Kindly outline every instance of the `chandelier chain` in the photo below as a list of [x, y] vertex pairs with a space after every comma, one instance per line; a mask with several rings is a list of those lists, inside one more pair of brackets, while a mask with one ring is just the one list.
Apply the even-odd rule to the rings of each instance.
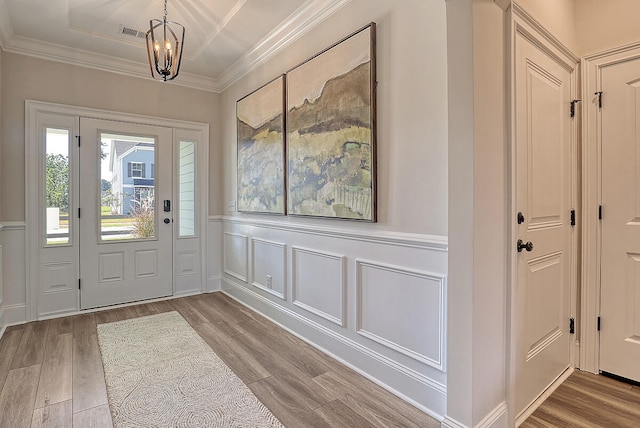
[[166, 22], [167, 12], [167, 0], [164, 0], [164, 19]]

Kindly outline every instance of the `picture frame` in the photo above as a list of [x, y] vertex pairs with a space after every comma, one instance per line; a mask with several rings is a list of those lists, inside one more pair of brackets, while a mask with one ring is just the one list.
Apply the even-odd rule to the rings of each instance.
[[287, 72], [286, 77], [286, 113], [287, 199], [287, 211], [288, 215], [343, 219], [376, 222], [376, 27], [375, 23], [370, 23]]
[[285, 86], [286, 76], [283, 74], [247, 95], [236, 102], [237, 144], [237, 208], [238, 212], [286, 215], [285, 170]]

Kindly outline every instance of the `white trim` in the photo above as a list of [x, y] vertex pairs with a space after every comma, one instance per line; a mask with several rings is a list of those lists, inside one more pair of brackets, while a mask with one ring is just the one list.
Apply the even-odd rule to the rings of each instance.
[[[346, 257], [341, 254], [330, 253], [302, 247], [298, 246], [291, 246], [292, 252], [292, 303], [296, 306], [338, 325], [344, 328], [345, 324], [345, 315], [346, 307], [345, 303], [346, 283], [345, 279], [346, 265]], [[336, 317], [306, 303], [297, 300], [298, 290], [297, 292], [298, 284], [296, 272], [298, 271], [297, 258], [297, 253], [303, 253], [317, 256], [340, 262], [340, 303], [340, 317]]]
[[26, 222], [22, 221], [6, 221], [1, 224], [0, 225], [0, 230], [8, 231], [13, 230], [25, 230], [26, 228]]
[[[286, 279], [287, 265], [287, 244], [275, 241], [260, 238], [250, 237], [250, 250], [251, 254], [250, 269], [250, 284], [282, 300], [287, 300], [287, 283]], [[255, 243], [259, 243], [281, 249], [283, 258], [282, 262], [283, 282], [283, 291], [282, 293], [267, 287], [256, 281], [255, 274]]]
[[14, 304], [4, 306], [4, 319], [6, 327], [16, 325], [23, 324], [27, 322], [26, 315], [26, 304]]
[[552, 395], [555, 391], [574, 371], [573, 367], [569, 367], [535, 400], [525, 409], [516, 417], [515, 424], [516, 428], [520, 425], [539, 408], [546, 399]]
[[[204, 174], [208, 169], [209, 125], [201, 123], [185, 121], [175, 119], [123, 113], [105, 110], [30, 100], [25, 100], [25, 189], [39, 189], [39, 162], [37, 134], [32, 135], [39, 114], [52, 114], [73, 117], [77, 120], [81, 118], [90, 118], [134, 124], [141, 124], [173, 129], [192, 130], [201, 133], [203, 139], [200, 143], [204, 150], [202, 161], [205, 165], [201, 168]], [[39, 254], [40, 243], [38, 234], [39, 202], [37, 192], [30, 192], [25, 199], [25, 210], [26, 222], [4, 222], [4, 230], [15, 230], [26, 229], [25, 244], [25, 253], [26, 321], [31, 321], [39, 318], [37, 301], [38, 288]], [[200, 266], [201, 289], [204, 289], [207, 266], [207, 238], [206, 233], [201, 233], [199, 238], [202, 255]], [[203, 201], [200, 205], [198, 213], [201, 219], [199, 225], [203, 231], [207, 231], [207, 213], [208, 205]], [[199, 192], [200, 197], [208, 198], [208, 180], [202, 180]], [[33, 224], [33, 227], [27, 227], [26, 223]]]
[[[564, 62], [569, 61], [569, 62], [578, 63], [581, 59], [577, 56], [567, 47], [532, 16], [521, 6], [516, 1], [512, 1], [512, 7], [515, 17], [520, 19], [529, 26], [547, 43], [551, 45], [553, 49], [557, 50], [561, 60]], [[499, 0], [495, 2], [499, 4]], [[548, 48], [542, 47], [546, 50]]]
[[[548, 31], [516, 2], [511, 2], [512, 7], [507, 10], [507, 30], [505, 34], [507, 76], [509, 80], [507, 85], [508, 101], [507, 107], [508, 115], [508, 150], [507, 163], [508, 197], [507, 218], [515, 219], [517, 210], [516, 166], [515, 91], [515, 41], [518, 34], [524, 37], [535, 46], [550, 56], [571, 73], [571, 93], [574, 98], [578, 98], [579, 58]], [[518, 282], [516, 242], [517, 238], [517, 224], [513, 221], [509, 223], [507, 249], [508, 258], [507, 275], [509, 287], [507, 295], [507, 388], [507, 400], [508, 414], [515, 415], [517, 375], [516, 371], [518, 338], [516, 329], [518, 316], [516, 289]], [[575, 313], [577, 294], [577, 262], [578, 258], [577, 233], [572, 229], [571, 246], [571, 309], [571, 317]], [[571, 125], [571, 145], [572, 169], [577, 167], [577, 119], [577, 115]], [[572, 174], [571, 203], [576, 207], [578, 184], [577, 169], [573, 169]], [[577, 357], [577, 347], [573, 340], [570, 355], [570, 364], [574, 367]]]
[[598, 206], [602, 203], [601, 186], [601, 132], [599, 120], [600, 112], [592, 94], [601, 90], [601, 69], [622, 62], [640, 58], [640, 43], [633, 43], [590, 55], [584, 58], [582, 63], [583, 101], [581, 105], [583, 116], [582, 136], [583, 140], [582, 163], [583, 178], [582, 187], [582, 280], [580, 333], [580, 370], [598, 374], [600, 365], [599, 350], [600, 346], [597, 328], [597, 318], [600, 313], [600, 301], [601, 287], [600, 280], [601, 258], [601, 224], [598, 218]]
[[[301, 323], [311, 328], [331, 340], [336, 341], [367, 357], [392, 369], [431, 389], [434, 393], [443, 396], [446, 400], [447, 387], [440, 383], [379, 353], [352, 340], [277, 303], [233, 281], [226, 281], [228, 285], [256, 300], [261, 304], [268, 306], [295, 322]], [[280, 327], [342, 363], [382, 387], [438, 420], [443, 420], [441, 415], [400, 393], [364, 371], [360, 368], [351, 364], [310, 339], [298, 333], [274, 319], [254, 306], [250, 305], [223, 289], [223, 293], [241, 304], [262, 315]]]
[[[505, 425], [506, 421], [507, 414], [508, 408], [507, 403], [504, 401], [500, 403], [481, 420], [476, 426], [476, 428], [484, 428], [501, 427]], [[500, 424], [501, 419], [506, 419], [501, 423]]]
[[218, 77], [219, 92], [223, 92], [247, 74], [272, 58], [287, 47], [327, 19], [352, 0], [310, 0], [304, 4], [279, 26], [272, 31]]
[[470, 428], [447, 415], [442, 421], [441, 423], [441, 427], [444, 428]]
[[[446, 275], [423, 271], [382, 263], [361, 259], [355, 259], [355, 265], [356, 287], [356, 324], [355, 329], [357, 334], [367, 338], [416, 360], [422, 363], [430, 366], [442, 372], [446, 372], [446, 335], [445, 330], [446, 308]], [[362, 284], [361, 266], [367, 266], [424, 279], [436, 281], [439, 285], [440, 298], [438, 307], [440, 311], [438, 331], [439, 335], [438, 341], [440, 350], [439, 355], [439, 361], [389, 340], [366, 330], [362, 326], [362, 299], [361, 301], [363, 282]]]
[[398, 246], [431, 250], [441, 252], [447, 252], [448, 248], [448, 241], [446, 236], [419, 234], [402, 233], [398, 232], [382, 231], [377, 229], [361, 229], [341, 228], [338, 223], [334, 223], [333, 227], [320, 226], [315, 224], [286, 222], [269, 220], [253, 219], [235, 216], [231, 217], [227, 216], [213, 216], [209, 219], [217, 219], [221, 218], [224, 223], [243, 225], [255, 226], [282, 231], [297, 232], [335, 238], [350, 240], [355, 240], [379, 244], [392, 244]]
[[[223, 254], [223, 272], [241, 281], [246, 283], [248, 280], [248, 241], [249, 237], [246, 235], [235, 233], [227, 232], [223, 232], [223, 240], [222, 244]], [[244, 268], [244, 275], [240, 272], [235, 272], [231, 270], [227, 267], [227, 253], [224, 249], [224, 237], [227, 236], [238, 238], [241, 238], [244, 244], [244, 258], [243, 262]]]
[[[323, 22], [352, 0], [309, 0], [260, 41], [256, 45], [216, 78], [182, 71], [179, 79], [164, 84], [170, 84], [219, 93], [224, 91], [240, 79], [272, 58], [301, 37]], [[5, 0], [0, 0], [0, 50], [47, 60], [145, 79], [152, 80], [147, 63], [134, 61], [52, 43], [40, 40], [36, 40], [15, 35], [6, 5]]]

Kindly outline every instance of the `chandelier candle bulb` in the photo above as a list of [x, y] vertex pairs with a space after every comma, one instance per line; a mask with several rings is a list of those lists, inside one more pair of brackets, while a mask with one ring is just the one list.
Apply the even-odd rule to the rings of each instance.
[[[175, 79], [179, 73], [184, 44], [185, 30], [184, 26], [176, 22], [167, 20], [167, 0], [164, 0], [164, 15], [162, 20], [154, 19], [150, 20], [150, 28], [146, 33], [147, 51], [151, 75], [154, 79], [166, 81]], [[161, 54], [159, 40], [163, 40], [163, 49]]]

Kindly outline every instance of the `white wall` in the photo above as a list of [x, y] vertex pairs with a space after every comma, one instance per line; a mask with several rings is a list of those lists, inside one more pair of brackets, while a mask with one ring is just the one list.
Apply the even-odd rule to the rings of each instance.
[[[225, 291], [361, 370], [435, 415], [444, 416], [446, 395], [445, 316], [447, 243], [447, 99], [445, 2], [441, 0], [353, 0], [323, 23], [225, 91], [221, 101], [224, 178], [224, 199], [227, 204], [236, 198], [236, 100], [373, 20], [377, 23], [378, 214], [380, 222], [373, 224], [328, 220], [229, 213], [222, 221], [223, 261], [222, 287]], [[272, 289], [266, 286], [266, 274], [273, 276]]]
[[[576, 12], [584, 7], [584, 3], [599, 3], [601, 9], [607, 9], [610, 4], [618, 0], [555, 0], [516, 0], [523, 8], [561, 42], [573, 52], [578, 52], [580, 41], [579, 37], [577, 36], [575, 18]], [[630, 3], [635, 0], [626, 0]], [[603, 31], [607, 31], [611, 28], [605, 30], [603, 26]]]
[[449, 243], [448, 376], [447, 416], [443, 424], [448, 427], [507, 426], [506, 351], [506, 215], [507, 211], [505, 121], [504, 12], [491, 0], [448, 0], [447, 4], [449, 95]]
[[640, 27], [637, 22], [640, 15], [640, 3], [636, 0], [578, 0], [575, 6], [575, 13], [577, 48], [576, 54], [583, 56], [620, 46], [640, 41]]

